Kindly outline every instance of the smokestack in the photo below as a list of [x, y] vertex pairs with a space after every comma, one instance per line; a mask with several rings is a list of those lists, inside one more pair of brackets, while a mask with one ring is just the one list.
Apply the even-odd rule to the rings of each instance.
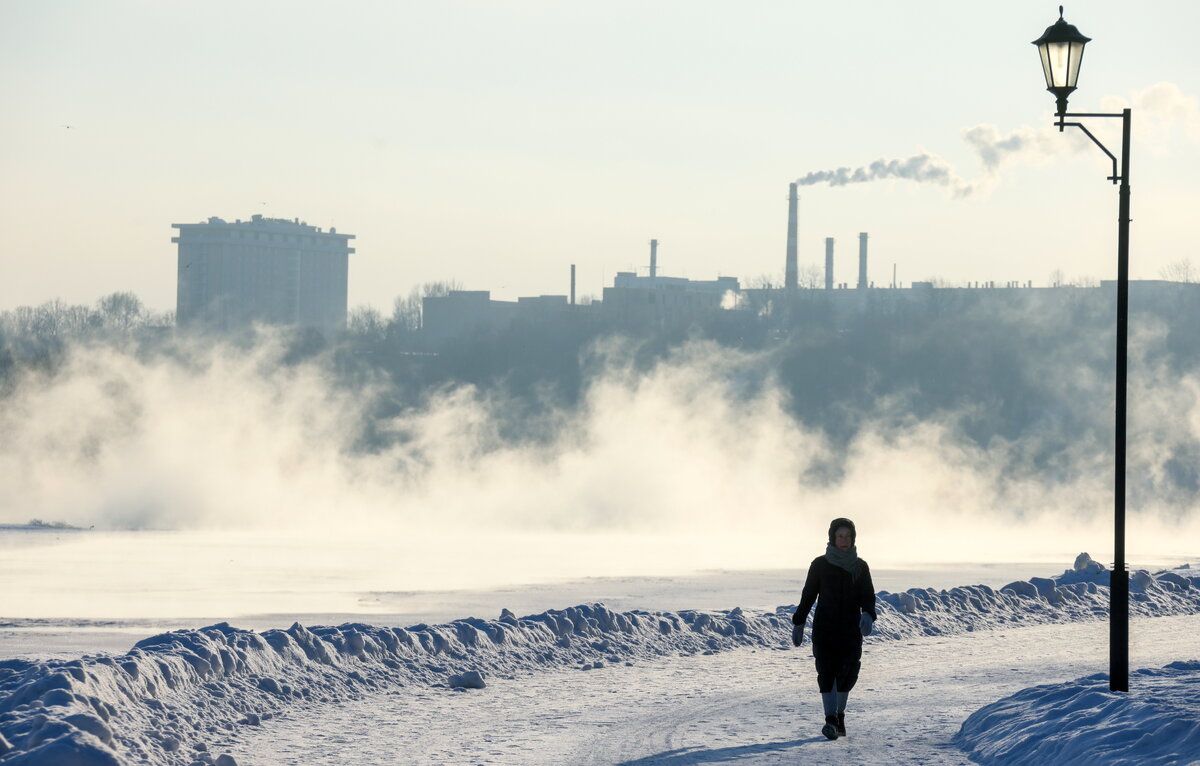
[[653, 238], [650, 242], [650, 269], [649, 274], [652, 279], [656, 277], [657, 273], [657, 252], [658, 240]]
[[791, 289], [798, 288], [797, 235], [798, 198], [797, 183], [792, 182], [789, 186], [788, 223], [785, 274], [785, 287]]
[[832, 290], [834, 285], [833, 279], [834, 249], [834, 237], [827, 237], [825, 240], [825, 290]]
[[868, 285], [867, 276], [867, 245], [868, 235], [865, 231], [859, 234], [859, 266], [858, 289], [866, 289]]
[[570, 304], [575, 306], [576, 300], [576, 265], [571, 263], [570, 272]]

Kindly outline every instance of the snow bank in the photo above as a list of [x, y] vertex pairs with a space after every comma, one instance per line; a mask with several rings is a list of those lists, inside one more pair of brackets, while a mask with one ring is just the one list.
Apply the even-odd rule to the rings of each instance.
[[1107, 674], [1097, 674], [1066, 683], [1032, 687], [980, 709], [964, 722], [954, 741], [974, 760], [982, 764], [1127, 764], [1134, 766], [1185, 764], [1200, 760], [1200, 661], [1176, 662], [1159, 669], [1144, 669], [1133, 672], [1129, 693], [1109, 692]]
[[[464, 693], [486, 693], [486, 679], [551, 668], [589, 670], [666, 654], [708, 654], [744, 646], [790, 649], [791, 605], [755, 615], [743, 611], [615, 612], [595, 603], [518, 618], [506, 609], [496, 620], [468, 618], [442, 625], [389, 628], [355, 623], [309, 629], [299, 625], [257, 633], [220, 624], [197, 630], [180, 630], [144, 639], [122, 656], [86, 656], [74, 661], [0, 661], [0, 764], [107, 766], [129, 762], [233, 764], [231, 757], [218, 754], [241, 729], [262, 725], [294, 705], [336, 702], [416, 684], [440, 686]], [[1075, 568], [1056, 578], [1036, 578], [997, 590], [983, 586], [879, 594], [879, 619], [873, 640], [897, 639], [1018, 625], [1102, 618], [1108, 611], [1107, 571], [1083, 555]], [[1200, 613], [1200, 578], [1183, 569], [1167, 573], [1135, 575], [1130, 604], [1137, 615]]]
[[689, 611], [675, 613], [613, 612], [600, 605], [584, 605], [518, 619], [506, 611], [498, 620], [462, 619], [445, 625], [387, 628], [356, 624], [308, 629], [300, 625], [258, 633], [236, 629], [224, 623], [197, 630], [176, 631], [142, 640], [126, 656], [91, 656], [69, 662], [0, 661], [0, 730], [12, 751], [0, 757], [2, 764], [115, 764], [129, 760], [179, 764], [213, 760], [212, 756], [238, 727], [261, 725], [294, 703], [328, 703], [418, 683], [465, 689], [485, 687], [485, 678], [544, 668], [600, 669], [607, 664], [664, 654], [714, 652], [738, 646], [782, 644], [787, 618], [778, 614], [746, 615], [739, 609], [714, 614]]
[[[1008, 584], [997, 590], [984, 585], [955, 587], [948, 590], [914, 589], [895, 594], [883, 591], [877, 594], [878, 620], [875, 633], [887, 638], [910, 638], [922, 635], [940, 635], [1011, 626], [1106, 618], [1109, 610], [1109, 570], [1082, 552], [1072, 568], [1053, 578], [1033, 578]], [[1136, 616], [1164, 616], [1200, 612], [1200, 573], [1186, 566], [1154, 574], [1141, 569], [1130, 574], [1130, 614]]]

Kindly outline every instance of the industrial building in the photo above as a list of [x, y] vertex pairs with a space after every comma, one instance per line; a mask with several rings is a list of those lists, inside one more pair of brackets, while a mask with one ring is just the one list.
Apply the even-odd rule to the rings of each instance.
[[546, 295], [527, 297], [519, 297], [517, 301], [491, 300], [489, 291], [453, 290], [443, 296], [428, 296], [422, 299], [422, 331], [426, 342], [434, 348], [449, 341], [487, 337], [510, 330], [515, 323], [542, 324], [560, 321], [567, 316], [570, 306], [566, 295]]
[[720, 277], [711, 281], [690, 280], [682, 278], [640, 277], [630, 272], [617, 272], [613, 287], [604, 287], [600, 313], [613, 325], [638, 327], [675, 327], [687, 325], [723, 308], [734, 308], [739, 290], [738, 280], [733, 277]]
[[679, 328], [703, 320], [716, 312], [736, 307], [740, 287], [735, 277], [719, 277], [709, 281], [659, 276], [657, 266], [657, 240], [651, 240], [649, 276], [641, 276], [634, 272], [617, 272], [611, 287], [603, 287], [603, 299], [578, 306], [574, 301], [574, 267], [571, 273], [571, 295], [545, 295], [519, 298], [515, 301], [491, 300], [489, 291], [450, 291], [448, 295], [425, 297], [422, 303], [422, 329], [426, 342], [435, 347], [455, 339], [484, 337], [509, 330], [521, 322], [528, 326], [567, 321], [584, 322], [616, 329]]
[[665, 277], [658, 274], [657, 254], [658, 239], [650, 240], [649, 276], [640, 276], [634, 272], [617, 272], [611, 287], [604, 287], [601, 312], [610, 324], [627, 327], [674, 327], [685, 326], [723, 308], [732, 308], [740, 291], [739, 281], [734, 277], [718, 277], [714, 280], [694, 280], [676, 277]]
[[178, 245], [176, 322], [179, 327], [231, 332], [258, 324], [311, 328], [330, 334], [345, 328], [347, 305], [348, 257], [355, 250], [348, 245], [354, 235], [340, 233], [331, 227], [328, 232], [295, 219], [277, 219], [254, 215], [248, 220], [229, 223], [216, 216], [197, 224], [171, 224], [180, 233], [171, 240]]

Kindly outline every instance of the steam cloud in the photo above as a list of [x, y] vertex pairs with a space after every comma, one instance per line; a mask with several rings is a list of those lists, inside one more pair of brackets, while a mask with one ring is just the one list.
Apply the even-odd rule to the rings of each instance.
[[1154, 151], [1162, 152], [1175, 129], [1179, 128], [1193, 141], [1200, 141], [1200, 99], [1186, 94], [1175, 84], [1168, 82], [1159, 82], [1134, 95], [1132, 102], [1116, 97], [1106, 97], [1100, 101], [1105, 111], [1118, 111], [1128, 106], [1135, 110], [1136, 132], [1139, 142], [1147, 142]]
[[[746, 372], [760, 366], [761, 356], [695, 341], [649, 370], [637, 371], [619, 344], [603, 351], [605, 361], [577, 409], [545, 412], [534, 425], [538, 438], [513, 440], [502, 435], [507, 403], [466, 386], [443, 392], [383, 425], [392, 437], [382, 450], [358, 447], [376, 389], [333, 386], [319, 364], [284, 366], [280, 347], [268, 343], [250, 352], [217, 346], [146, 360], [115, 348], [79, 347], [57, 372], [30, 374], [0, 405], [0, 514], [10, 520], [41, 517], [112, 528], [310, 530], [315, 539], [363, 534], [435, 541], [422, 556], [442, 557], [454, 549], [486, 550], [495, 535], [524, 535], [549, 551], [581, 536], [612, 540], [618, 560], [634, 540], [658, 539], [655, 558], [711, 567], [796, 567], [799, 541], [812, 542], [833, 515], [853, 516], [871, 541], [872, 561], [981, 561], [1064, 556], [1085, 548], [1100, 556], [1109, 543], [1110, 479], [1105, 444], [1081, 439], [1049, 469], [1070, 480], [1047, 481], [1042, 469], [1020, 468], [1027, 445], [997, 439], [983, 446], [963, 437], [958, 414], [915, 421], [901, 413], [868, 421], [840, 448], [787, 414], [784, 393], [769, 381], [748, 386]], [[1130, 376], [1155, 390], [1130, 394], [1143, 429], [1131, 433], [1131, 466], [1155, 500], [1141, 505], [1131, 548], [1150, 534], [1164, 550], [1200, 532], [1194, 501], [1154, 491], [1178, 446], [1200, 441], [1200, 381], [1163, 369]], [[1108, 383], [1072, 372], [1062, 384], [1077, 392]], [[1152, 327], [1140, 342], [1163, 343]], [[905, 406], [897, 401], [878, 403], [881, 411]], [[840, 469], [832, 474], [821, 470], [833, 459]]]

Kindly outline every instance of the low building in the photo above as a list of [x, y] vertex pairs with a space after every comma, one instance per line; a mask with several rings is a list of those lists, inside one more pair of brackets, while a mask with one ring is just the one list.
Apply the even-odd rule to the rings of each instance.
[[447, 295], [423, 297], [422, 302], [422, 333], [427, 343], [436, 346], [451, 340], [463, 339], [508, 330], [517, 312], [517, 303], [509, 301], [494, 301], [490, 299], [490, 291], [451, 290]]

